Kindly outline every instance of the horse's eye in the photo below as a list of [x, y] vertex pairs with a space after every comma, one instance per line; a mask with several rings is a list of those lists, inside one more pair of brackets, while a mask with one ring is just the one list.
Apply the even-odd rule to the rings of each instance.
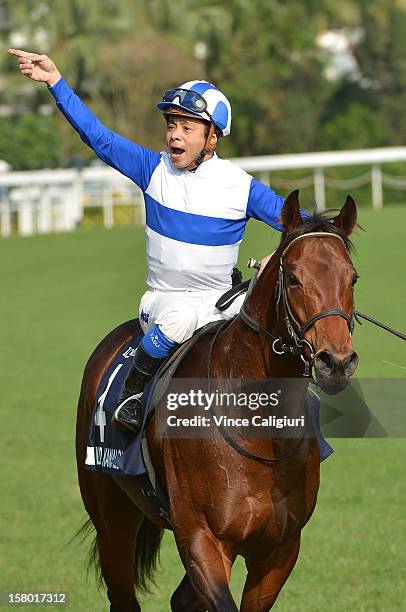
[[287, 282], [290, 286], [294, 286], [299, 284], [299, 280], [297, 278], [293, 273], [289, 272], [287, 272], [286, 277]]
[[354, 286], [357, 282], [359, 278], [359, 276], [356, 272], [353, 276], [352, 281], [352, 286]]

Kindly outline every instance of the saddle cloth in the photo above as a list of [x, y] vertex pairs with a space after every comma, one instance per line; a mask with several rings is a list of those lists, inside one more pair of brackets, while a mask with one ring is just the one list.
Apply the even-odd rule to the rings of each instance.
[[142, 338], [142, 333], [133, 337], [124, 347], [111, 363], [101, 380], [96, 394], [96, 398], [89, 427], [87, 453], [85, 464], [88, 469], [99, 469], [104, 472], [117, 475], [130, 476], [136, 476], [145, 473], [146, 469], [141, 450], [141, 441], [146, 424], [153, 413], [153, 408], [165, 391], [174, 373], [182, 359], [189, 350], [203, 335], [215, 332], [225, 321], [216, 321], [206, 325], [197, 331], [192, 338], [181, 345], [161, 366], [156, 374], [146, 386], [143, 396], [143, 421], [141, 429], [137, 434], [122, 430], [116, 425], [111, 425], [111, 418], [116, 408], [119, 395], [130, 367], [135, 350]]
[[[87, 452], [85, 464], [88, 469], [98, 469], [106, 473], [122, 475], [128, 475], [125, 470], [116, 464], [116, 460], [122, 457], [135, 440], [140, 444], [139, 435], [135, 436], [130, 432], [125, 431], [116, 426], [111, 424], [111, 419], [116, 407], [118, 398], [128, 372], [130, 368], [135, 350], [142, 338], [141, 333], [129, 341], [112, 362], [102, 378], [97, 391], [89, 428]], [[130, 475], [137, 475], [143, 471], [142, 461], [137, 460]], [[146, 389], [147, 395], [149, 384]]]
[[150, 459], [145, 431], [147, 422], [152, 415], [156, 403], [165, 391], [177, 367], [185, 355], [202, 335], [215, 331], [224, 321], [217, 321], [208, 324], [196, 332], [192, 338], [180, 346], [169, 359], [163, 363], [156, 374], [146, 386], [143, 396], [143, 420], [141, 430], [136, 434], [122, 430], [116, 425], [111, 425], [111, 418], [116, 408], [118, 398], [132, 362], [135, 350], [144, 335], [140, 333], [132, 338], [117, 355], [106, 371], [99, 384], [89, 426], [85, 468], [92, 470], [97, 470], [118, 476], [130, 476], [137, 478], [142, 492], [147, 499], [151, 507], [167, 524], [171, 528], [168, 500], [157, 479]]

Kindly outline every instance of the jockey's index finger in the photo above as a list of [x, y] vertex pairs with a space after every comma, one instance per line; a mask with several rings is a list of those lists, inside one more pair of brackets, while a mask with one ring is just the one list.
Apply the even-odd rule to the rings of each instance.
[[9, 54], [13, 55], [27, 58], [31, 58], [31, 57], [36, 54], [21, 50], [10, 48], [9, 47], [8, 52]]

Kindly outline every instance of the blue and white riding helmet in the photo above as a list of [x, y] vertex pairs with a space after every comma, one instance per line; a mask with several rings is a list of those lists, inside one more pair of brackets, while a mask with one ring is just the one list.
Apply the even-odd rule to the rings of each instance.
[[157, 104], [157, 108], [164, 112], [171, 107], [173, 107], [184, 110], [214, 124], [224, 137], [229, 135], [231, 130], [231, 105], [225, 95], [212, 84], [206, 81], [194, 80], [185, 83], [175, 88], [166, 91], [161, 102]]

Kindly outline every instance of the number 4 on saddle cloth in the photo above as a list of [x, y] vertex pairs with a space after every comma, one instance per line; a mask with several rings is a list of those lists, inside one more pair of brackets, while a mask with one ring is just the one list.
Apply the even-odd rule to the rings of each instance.
[[[128, 342], [112, 362], [102, 378], [96, 393], [96, 398], [89, 426], [85, 468], [92, 470], [97, 470], [118, 476], [131, 476], [137, 478], [142, 490], [153, 510], [161, 516], [170, 526], [168, 501], [156, 478], [149, 456], [145, 433], [147, 423], [153, 414], [156, 403], [154, 385], [159, 380], [159, 393], [161, 397], [167, 388], [173, 375], [184, 356], [202, 335], [214, 332], [222, 322], [216, 321], [209, 324], [197, 331], [192, 338], [180, 346], [160, 367], [158, 371], [148, 383], [143, 394], [142, 427], [138, 433], [126, 431], [111, 423], [111, 418], [116, 408], [118, 398], [133, 360], [135, 350], [143, 336], [141, 332]], [[320, 448], [320, 461], [325, 459], [334, 451], [320, 433], [319, 414], [320, 403], [318, 397], [312, 393], [308, 393], [306, 400], [308, 413], [314, 425]]]

